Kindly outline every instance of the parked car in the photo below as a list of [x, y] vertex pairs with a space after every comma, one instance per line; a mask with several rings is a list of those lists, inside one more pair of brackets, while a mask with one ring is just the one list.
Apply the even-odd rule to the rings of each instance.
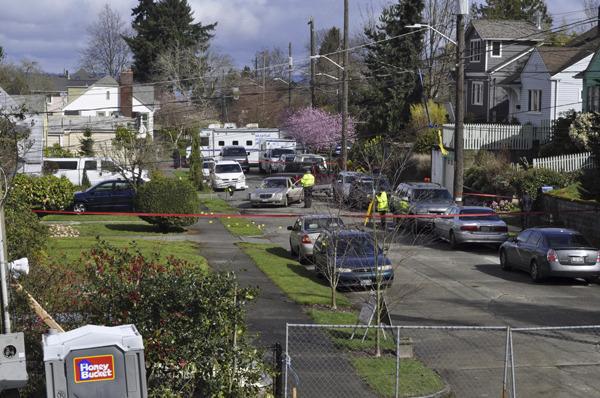
[[248, 154], [245, 147], [236, 145], [230, 146], [224, 146], [220, 153], [220, 160], [225, 161], [235, 161], [239, 163], [242, 168], [244, 172], [248, 172], [250, 167], [248, 158]]
[[392, 188], [386, 176], [360, 176], [351, 184], [349, 202], [352, 207], [359, 209], [367, 209], [375, 195], [380, 189], [386, 192], [390, 196], [392, 192]]
[[233, 187], [237, 190], [245, 190], [247, 187], [244, 174], [242, 168], [238, 162], [234, 161], [217, 161], [211, 171], [210, 178], [211, 185], [213, 189], [224, 189], [229, 187]]
[[508, 239], [508, 228], [506, 223], [497, 215], [493, 209], [487, 207], [469, 206], [462, 207], [454, 206], [448, 209], [446, 213], [449, 217], [447, 218], [438, 218], [434, 219], [434, 232], [441, 238], [448, 241], [453, 249], [464, 243], [483, 243], [500, 244], [504, 242]]
[[215, 165], [215, 161], [211, 160], [203, 160], [202, 169], [202, 171], [203, 179], [208, 181], [210, 178], [210, 174]]
[[507, 270], [514, 268], [528, 271], [533, 281], [538, 282], [549, 276], [559, 276], [585, 279], [588, 283], [600, 277], [600, 252], [587, 241], [579, 232], [570, 229], [550, 228], [531, 228], [521, 232], [518, 236], [503, 243], [500, 248], [499, 253], [501, 268]]
[[100, 182], [81, 192], [74, 193], [73, 208], [74, 212], [82, 213], [88, 211], [132, 211], [134, 202], [135, 191], [129, 182], [118, 179]]
[[350, 189], [353, 182], [358, 178], [365, 175], [363, 173], [350, 171], [342, 171], [336, 175], [332, 183], [332, 190], [334, 197], [336, 201], [341, 201], [345, 202], [349, 199], [350, 195]]
[[294, 154], [282, 154], [279, 158], [272, 166], [272, 171], [274, 172], [281, 173], [285, 172], [287, 166], [293, 162], [296, 155]]
[[318, 237], [321, 232], [339, 229], [344, 227], [344, 223], [341, 218], [329, 215], [312, 215], [308, 216], [302, 216], [297, 219], [293, 226], [288, 226], [288, 230], [291, 230], [289, 239], [290, 245], [290, 251], [293, 257], [297, 257], [300, 263], [304, 264], [308, 260], [312, 259], [314, 242]]
[[286, 206], [291, 203], [303, 201], [303, 191], [302, 187], [292, 181], [291, 177], [270, 177], [265, 179], [264, 179], [260, 186], [248, 195], [252, 206], [256, 206], [262, 204], [272, 204]]
[[378, 281], [385, 286], [390, 285], [394, 277], [394, 271], [391, 262], [384, 253], [383, 248], [377, 247], [372, 235], [367, 232], [355, 230], [342, 230], [340, 231], [325, 231], [321, 233], [314, 243], [313, 254], [316, 272], [326, 275], [333, 275], [334, 272], [338, 277], [338, 287], [368, 287], [376, 285]]
[[[281, 156], [286, 155], [291, 156], [292, 158], [296, 156], [295, 146], [295, 142], [291, 141], [294, 143], [294, 148], [288, 148], [286, 147], [269, 149], [262, 153], [261, 161], [260, 166], [260, 170], [267, 173], [271, 173], [279, 171], [279, 164], [281, 160]], [[284, 169], [280, 170], [283, 171]]]
[[[392, 196], [391, 203], [394, 214], [423, 215], [435, 215], [444, 214], [450, 207], [455, 205], [451, 194], [443, 187], [434, 183], [410, 182], [399, 184]], [[411, 224], [415, 227], [433, 227], [433, 218], [421, 217], [423, 218], [414, 218]]]

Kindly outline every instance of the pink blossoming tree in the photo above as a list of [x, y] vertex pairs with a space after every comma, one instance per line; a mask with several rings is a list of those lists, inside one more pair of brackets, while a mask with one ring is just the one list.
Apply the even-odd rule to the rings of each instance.
[[[341, 114], [332, 114], [320, 109], [316, 109], [308, 107], [299, 110], [290, 115], [286, 120], [283, 129], [287, 134], [305, 147], [315, 151], [330, 149], [341, 143], [342, 119]], [[355, 128], [353, 119], [348, 117], [347, 139], [352, 139], [355, 135]]]

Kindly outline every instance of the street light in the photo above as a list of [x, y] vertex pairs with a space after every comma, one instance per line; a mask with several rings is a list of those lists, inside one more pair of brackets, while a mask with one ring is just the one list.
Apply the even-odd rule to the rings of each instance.
[[333, 64], [337, 67], [342, 70], [344, 70], [344, 67], [340, 65], [328, 57], [324, 55], [313, 55], [315, 56], [310, 56], [310, 59], [317, 59], [322, 58], [327, 60]]
[[447, 40], [455, 45], [457, 44], [457, 42], [440, 31], [433, 27], [427, 24], [414, 24], [410, 25], [406, 25], [405, 28], [414, 29], [427, 28], [432, 30], [443, 37]]
[[290, 84], [290, 83], [278, 77], [274, 78], [274, 81], [279, 81], [283, 83], [284, 83], [289, 86]]
[[324, 76], [330, 78], [334, 80], [339, 81], [339, 78], [336, 77], [326, 73], [318, 73], [315, 75], [320, 76]]

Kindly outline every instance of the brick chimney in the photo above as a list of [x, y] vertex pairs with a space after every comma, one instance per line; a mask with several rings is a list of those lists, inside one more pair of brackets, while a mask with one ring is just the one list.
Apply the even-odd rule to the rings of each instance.
[[120, 76], [119, 89], [119, 109], [121, 114], [126, 117], [132, 117], [132, 109], [133, 87], [133, 72], [130, 68], [121, 72]]

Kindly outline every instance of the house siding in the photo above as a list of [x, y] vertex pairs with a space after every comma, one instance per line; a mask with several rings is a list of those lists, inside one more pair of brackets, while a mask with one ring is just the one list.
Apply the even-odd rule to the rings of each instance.
[[557, 85], [557, 92], [553, 91], [552, 106], [556, 105], [556, 108], [552, 110], [551, 119], [555, 120], [560, 117], [561, 113], [566, 112], [572, 109], [578, 112], [582, 111], [582, 96], [583, 82], [579, 79], [573, 78], [576, 74], [585, 70], [588, 66], [592, 58], [592, 54], [564, 69], [568, 72], [562, 72], [557, 74], [552, 77], [552, 81], [557, 81], [557, 83], [552, 83]]
[[534, 42], [517, 42], [503, 41], [502, 43], [501, 58], [492, 57], [492, 41], [496, 40], [488, 40], [488, 47], [487, 58], [488, 56], [487, 70], [490, 71], [505, 62], [509, 59], [514, 57], [530, 48], [534, 45]]
[[587, 102], [588, 94], [588, 89], [591, 87], [600, 86], [600, 52], [597, 52], [593, 57], [585, 71], [583, 79], [582, 102], [582, 109], [587, 112], [589, 109]]
[[[521, 74], [521, 81], [520, 110], [516, 111], [516, 116], [521, 124], [531, 124], [535, 126], [539, 126], [545, 121], [550, 120], [551, 116], [552, 97], [551, 93], [552, 85], [549, 74], [541, 57], [537, 51], [533, 51]], [[542, 90], [541, 112], [531, 112], [528, 110], [529, 90]]]

